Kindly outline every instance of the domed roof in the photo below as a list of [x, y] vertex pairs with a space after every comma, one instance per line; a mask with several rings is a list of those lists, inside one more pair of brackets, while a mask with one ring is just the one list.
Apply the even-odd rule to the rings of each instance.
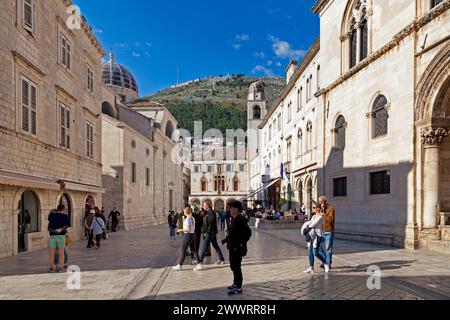
[[114, 62], [112, 53], [110, 57], [109, 61], [104, 62], [102, 68], [102, 80], [104, 84], [109, 85], [115, 86], [128, 89], [135, 92], [137, 95], [138, 91], [137, 83], [132, 73], [128, 69], [123, 66], [119, 64]]

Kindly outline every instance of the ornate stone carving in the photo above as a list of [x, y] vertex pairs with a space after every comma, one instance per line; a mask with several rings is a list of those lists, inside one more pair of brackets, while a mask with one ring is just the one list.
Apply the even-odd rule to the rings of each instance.
[[421, 130], [422, 144], [426, 146], [436, 146], [440, 144], [445, 137], [449, 135], [450, 131], [448, 129], [444, 128], [436, 128], [428, 127], [430, 128], [425, 128]]

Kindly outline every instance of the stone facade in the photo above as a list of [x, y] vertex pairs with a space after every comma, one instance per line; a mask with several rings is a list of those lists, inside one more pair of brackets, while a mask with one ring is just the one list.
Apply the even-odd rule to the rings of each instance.
[[[47, 221], [48, 212], [57, 206], [63, 194], [69, 200], [73, 234], [75, 238], [81, 238], [83, 231], [82, 223], [86, 198], [91, 195], [97, 203], [101, 203], [101, 122], [99, 118], [101, 101], [101, 81], [100, 77], [101, 59], [104, 53], [89, 27], [84, 21], [80, 19], [80, 29], [70, 30], [65, 22], [68, 17], [66, 11], [72, 1], [36, 1], [30, 25], [25, 25], [23, 14], [24, 0], [4, 0], [0, 16], [2, 35], [0, 39], [0, 115], [0, 193], [2, 204], [0, 211], [0, 256], [14, 255], [21, 251], [46, 247], [48, 242]], [[37, 199], [32, 206], [36, 208], [32, 218], [37, 224], [32, 232], [27, 232], [19, 239], [18, 232], [23, 226], [23, 211], [31, 204], [25, 203], [19, 211], [19, 200], [26, 190]], [[61, 104], [65, 105], [69, 113], [65, 124], [70, 140], [69, 145], [61, 147]], [[92, 154], [86, 152], [86, 123], [93, 125]], [[64, 41], [70, 43], [70, 64], [64, 66], [61, 50]], [[86, 84], [88, 66], [93, 72], [91, 91]], [[22, 247], [17, 248], [22, 240]]]
[[[297, 170], [285, 150], [286, 138], [298, 136], [297, 129], [290, 128], [285, 115], [293, 98], [298, 92], [302, 83], [298, 79], [312, 77], [314, 95], [310, 102], [314, 115], [311, 119], [315, 136], [313, 161], [306, 171], [315, 170], [313, 178], [313, 198], [320, 194], [326, 195], [337, 210], [336, 233], [341, 237], [411, 248], [440, 246], [436, 242], [444, 240], [448, 226], [438, 226], [440, 213], [449, 211], [448, 181], [449, 147], [447, 134], [450, 127], [446, 117], [450, 103], [450, 47], [448, 34], [450, 30], [450, 1], [446, 0], [431, 8], [428, 0], [385, 2], [365, 0], [335, 1], [319, 0], [313, 8], [320, 17], [320, 38], [317, 53], [312, 57], [316, 43], [300, 65], [289, 79], [285, 92], [276, 102], [260, 127], [260, 136], [264, 139], [277, 113], [282, 113], [283, 124], [274, 145], [279, 151], [275, 156], [275, 170], [270, 164], [270, 153], [274, 157], [273, 150], [264, 155], [264, 149], [254, 161], [255, 171], [251, 183], [257, 183], [262, 172], [266, 172], [266, 162], [270, 167], [270, 176], [277, 177], [281, 162], [291, 168], [290, 181]], [[304, 126], [300, 121], [309, 117], [305, 115], [294, 121], [297, 125]], [[267, 143], [262, 142], [259, 146], [269, 149]], [[299, 149], [299, 143], [294, 141], [292, 145]]]

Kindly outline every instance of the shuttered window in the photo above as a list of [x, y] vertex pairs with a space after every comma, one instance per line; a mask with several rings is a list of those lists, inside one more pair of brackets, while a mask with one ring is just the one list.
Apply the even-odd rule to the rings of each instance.
[[70, 70], [71, 68], [71, 44], [63, 34], [61, 34], [61, 64], [65, 66], [66, 68]]
[[86, 89], [92, 93], [94, 92], [94, 72], [92, 68], [88, 65], [87, 66], [87, 78], [86, 85], [87, 85]]
[[71, 130], [70, 121], [71, 118], [70, 113], [70, 109], [62, 103], [60, 103], [60, 146], [69, 150], [71, 146], [70, 141], [70, 128]]
[[86, 156], [89, 158], [93, 159], [94, 157], [93, 153], [94, 139], [94, 127], [91, 123], [87, 122], [86, 125]]
[[31, 32], [35, 32], [35, 4], [34, 0], [23, 0], [23, 27], [27, 30]]
[[36, 136], [37, 124], [36, 126], [37, 118], [37, 87], [31, 81], [24, 77], [22, 77], [21, 82], [21, 101], [22, 123], [22, 131]]

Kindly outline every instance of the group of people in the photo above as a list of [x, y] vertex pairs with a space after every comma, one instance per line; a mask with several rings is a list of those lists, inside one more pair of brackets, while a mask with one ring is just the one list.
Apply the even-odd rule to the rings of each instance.
[[268, 209], [264, 209], [261, 207], [252, 210], [252, 215], [253, 217], [265, 220], [300, 220], [304, 218], [306, 214], [306, 210], [303, 204], [300, 210], [296, 209], [285, 210], [285, 211], [280, 210]]
[[[177, 232], [183, 235], [182, 243], [177, 265], [172, 268], [176, 271], [182, 271], [182, 267], [186, 257], [186, 252], [189, 247], [191, 252], [191, 257], [196, 265], [194, 269], [195, 272], [202, 270], [202, 264], [211, 244], [215, 250], [218, 257], [217, 264], [221, 265], [225, 264], [225, 259], [217, 239], [218, 231], [218, 220], [220, 221], [222, 230], [224, 230], [228, 215], [221, 213], [217, 216], [209, 203], [205, 201], [200, 212], [194, 214], [192, 207], [185, 207], [182, 218], [181, 215], [178, 220], [181, 225], [178, 225]], [[247, 254], [247, 242], [251, 235], [251, 232], [246, 220], [242, 214], [243, 210], [242, 203], [238, 201], [232, 201], [228, 203], [229, 211], [229, 220], [226, 239], [221, 240], [222, 244], [227, 244], [227, 248], [229, 252], [230, 267], [234, 275], [234, 283], [228, 289], [228, 293], [231, 295], [242, 293], [243, 276], [241, 267], [242, 261], [242, 257]], [[171, 212], [168, 219], [171, 238], [173, 234], [174, 218], [175, 214]], [[203, 235], [203, 244], [201, 252], [199, 247], [202, 233]]]
[[[51, 210], [48, 219], [48, 230], [50, 237], [49, 250], [50, 248], [50, 265], [49, 272], [57, 272], [66, 271], [69, 265], [68, 254], [68, 247], [72, 241], [72, 237], [69, 231], [70, 225], [70, 218], [66, 211], [65, 204], [61, 204], [55, 209]], [[87, 241], [87, 248], [100, 248], [102, 239], [107, 239], [107, 232], [106, 228], [107, 222], [103, 207], [101, 210], [97, 207], [92, 207], [86, 211], [85, 218], [84, 217], [85, 234]], [[116, 232], [118, 223], [118, 219], [120, 212], [114, 207], [109, 216], [112, 226], [111, 231]]]

